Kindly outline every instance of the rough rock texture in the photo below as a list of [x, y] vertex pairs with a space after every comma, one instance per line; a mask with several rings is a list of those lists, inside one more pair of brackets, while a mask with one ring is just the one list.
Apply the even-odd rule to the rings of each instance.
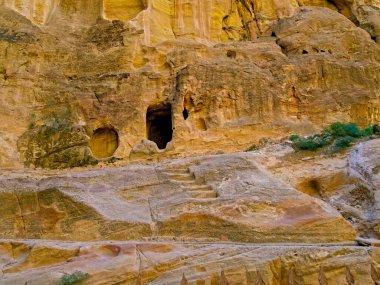
[[[134, 164], [127, 166], [59, 171], [25, 170], [4, 170], [0, 179], [1, 214], [0, 223], [1, 242], [0, 246], [1, 284], [19, 284], [21, 280], [30, 284], [56, 284], [63, 274], [71, 274], [79, 270], [90, 275], [84, 284], [187, 284], [265, 284], [350, 284], [369, 285], [379, 281], [380, 252], [374, 246], [380, 243], [372, 238], [379, 238], [376, 216], [378, 212], [374, 198], [378, 193], [376, 170], [379, 166], [378, 151], [380, 139], [362, 142], [349, 153], [340, 153], [335, 156], [326, 156], [320, 153], [297, 153], [287, 144], [277, 144], [252, 152], [178, 159], [150, 165]], [[358, 240], [359, 248], [354, 241], [359, 236], [366, 239]], [[126, 240], [142, 241], [125, 243]]]
[[[353, 149], [348, 159], [344, 153], [334, 156], [322, 154], [308, 153], [302, 155], [293, 153], [289, 147], [268, 147], [257, 152], [265, 159], [260, 159], [259, 162], [264, 165], [273, 173], [274, 177], [288, 183], [300, 191], [309, 195], [325, 201], [340, 211], [343, 216], [353, 224], [363, 238], [379, 238], [379, 211], [378, 207], [379, 203], [378, 197], [380, 188], [376, 183], [378, 183], [378, 175], [376, 171], [380, 166], [379, 151], [380, 139], [363, 142]], [[273, 153], [277, 153], [278, 158], [273, 157]], [[267, 157], [272, 157], [269, 161]]]
[[68, 175], [28, 179], [29, 174], [10, 177], [4, 176], [1, 182], [1, 199], [6, 202], [0, 206], [0, 238], [33, 238], [73, 240], [116, 240], [153, 238], [166, 236], [183, 240], [196, 238], [229, 241], [250, 242], [331, 242], [356, 240], [356, 232], [341, 216], [335, 209], [278, 181], [274, 180], [252, 161], [252, 154], [239, 154], [182, 160], [169, 163], [149, 166], [130, 166], [102, 171], [88, 171]]
[[369, 214], [368, 217], [375, 233], [380, 237], [380, 143], [376, 140], [360, 144], [354, 151], [350, 157], [349, 163], [350, 169], [350, 174], [358, 179], [363, 188], [368, 189], [369, 197], [371, 197], [372, 205], [368, 205]]
[[[262, 35], [270, 35], [278, 19], [294, 15], [298, 7], [311, 6], [326, 7], [342, 14], [353, 21], [357, 21], [370, 29], [377, 25], [376, 20], [376, 9], [380, 7], [379, 0], [298, 0], [267, 1], [259, 0], [239, 0], [235, 1], [223, 0], [206, 1], [196, 0], [191, 1], [187, 0], [132, 0], [128, 1], [120, 0], [98, 0], [94, 1], [84, 0], [77, 1], [65, 0], [61, 1], [53, 0], [44, 1], [10, 0], [2, 0], [0, 4], [13, 9], [40, 25], [52, 25], [63, 24], [69, 20], [71, 26], [90, 25], [99, 18], [114, 20], [132, 21], [134, 25], [145, 31], [143, 38], [147, 44], [155, 44], [164, 40], [176, 38], [189, 38], [217, 42], [229, 40], [252, 39]], [[363, 17], [363, 13], [369, 13]]]
[[[355, 196], [355, 185], [349, 184], [355, 180], [356, 186], [369, 187], [359, 175], [377, 168], [380, 161], [376, 157], [380, 139], [361, 143], [349, 153], [341, 153], [334, 157], [318, 154], [296, 153], [288, 144], [275, 145], [252, 152], [171, 160], [164, 163], [145, 165], [139, 164], [113, 168], [55, 171], [30, 170], [24, 171], [4, 170], [0, 180], [1, 189], [0, 252], [0, 284], [56, 284], [63, 274], [71, 274], [78, 270], [89, 275], [83, 284], [187, 284], [270, 284], [274, 285], [303, 284], [377, 284], [380, 280], [380, 254], [377, 240], [363, 239], [357, 243], [353, 242], [357, 236], [368, 238], [373, 220], [363, 218], [359, 221], [355, 213], [363, 215], [370, 212], [364, 196]], [[366, 162], [360, 170], [355, 167], [359, 159]], [[292, 184], [309, 195], [302, 193], [286, 183]], [[376, 194], [379, 188], [371, 188]], [[301, 182], [307, 178], [310, 183]]]
[[[0, 162], [2, 167], [18, 167], [20, 163], [33, 167], [62, 167], [79, 166], [112, 156], [127, 161], [135, 159], [148, 160], [169, 157], [245, 150], [262, 139], [277, 138], [296, 132], [311, 133], [335, 121], [354, 121], [363, 126], [379, 122], [379, 70], [380, 48], [371, 38], [376, 39], [377, 3], [365, 3], [369, 8], [363, 8], [360, 3], [338, 2], [334, 5], [319, 1], [312, 3], [298, 1], [301, 6], [310, 4], [323, 7], [297, 7], [296, 1], [254, 1], [253, 5], [248, 1], [177, 1], [175, 5], [170, 1], [103, 1], [48, 1], [42, 6], [35, 0], [33, 10], [28, 6], [29, 1], [5, 1], [0, 7], [0, 77], [1, 91], [0, 130], [6, 143], [0, 147], [3, 154]], [[92, 137], [102, 128], [117, 132], [117, 148], [97, 155], [97, 149], [107, 149], [106, 140], [97, 140], [97, 145], [88, 148]], [[143, 139], [164, 137], [164, 142], [156, 141], [160, 149], [147, 151]], [[161, 135], [170, 131], [148, 126], [171, 120], [172, 134]], [[73, 129], [81, 130], [83, 135], [55, 135]], [[43, 149], [35, 141], [41, 140], [50, 147]], [[351, 19], [346, 11], [355, 11], [357, 18]], [[159, 134], [149, 134], [153, 129]], [[65, 163], [67, 157], [73, 158]]]
[[371, 36], [378, 44], [380, 40], [380, 10], [378, 7], [374, 6], [370, 6], [362, 5], [363, 6], [358, 6], [355, 10], [355, 15], [361, 27], [370, 33]]
[[[314, 246], [303, 245], [273, 246], [212, 244], [140, 243], [70, 243], [48, 242], [41, 246], [38, 241], [20, 242], [1, 241], [0, 246], [0, 251], [3, 257], [0, 264], [4, 273], [1, 284], [8, 285], [27, 283], [33, 285], [55, 284], [64, 273], [72, 273], [78, 270], [91, 274], [84, 284], [161, 284], [169, 285], [188, 284], [266, 284], [270, 285], [289, 284], [305, 284], [309, 285], [332, 284], [349, 284], [347, 280], [354, 280], [355, 284], [367, 285], [379, 280], [375, 275], [379, 270], [379, 266], [374, 266], [372, 262], [379, 261], [380, 252], [378, 248], [370, 249], [351, 246], [336, 246], [332, 245], [318, 248]], [[54, 271], [47, 269], [46, 264], [54, 266]], [[318, 281], [325, 280], [325, 284]], [[43, 256], [44, 260], [40, 261]]]
[[73, 0], [0, 0], [0, 284], [62, 284], [62, 278], [79, 270], [88, 275], [83, 284], [93, 284], [290, 285], [380, 284], [380, 171], [380, 140], [372, 136], [355, 147], [339, 152], [296, 152], [284, 137], [294, 133], [305, 134], [315, 133], [333, 122], [354, 122], [363, 127], [380, 123], [380, 12], [380, 2], [375, 0]]

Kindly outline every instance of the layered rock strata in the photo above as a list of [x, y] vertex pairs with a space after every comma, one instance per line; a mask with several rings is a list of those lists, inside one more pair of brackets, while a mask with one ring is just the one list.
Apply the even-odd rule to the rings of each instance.
[[[268, 284], [272, 285], [293, 284], [376, 284], [380, 279], [379, 243], [370, 216], [375, 217], [377, 209], [370, 207], [373, 194], [377, 196], [376, 175], [369, 174], [378, 168], [380, 160], [376, 159], [380, 139], [361, 143], [348, 154], [342, 153], [330, 158], [317, 153], [312, 157], [295, 152], [287, 144], [275, 145], [249, 153], [180, 159], [152, 165], [132, 165], [124, 167], [87, 170], [45, 171], [40, 170], [18, 171], [13, 170], [3, 171], [0, 182], [1, 187], [0, 252], [0, 284], [56, 284], [64, 274], [71, 275], [78, 271], [88, 275], [83, 284], [219, 284]], [[369, 191], [369, 201], [362, 194], [366, 186]]]
[[[326, 8], [297, 8], [291, 16], [275, 21], [268, 37], [261, 36], [253, 41], [230, 41], [214, 44], [223, 40], [213, 40], [207, 37], [186, 39], [181, 37], [160, 40], [153, 46], [141, 38], [147, 36], [149, 30], [140, 28], [134, 21], [110, 21], [94, 17], [75, 27], [76, 19], [65, 20], [64, 15], [57, 18], [73, 25], [66, 28], [61, 24], [36, 25], [9, 9], [1, 7], [1, 65], [2, 103], [0, 133], [3, 167], [25, 166], [59, 168], [93, 164], [107, 157], [129, 160], [149, 160], [170, 157], [244, 150], [264, 139], [281, 137], [295, 132], [311, 133], [335, 121], [354, 121], [363, 126], [379, 122], [379, 66], [380, 50], [369, 34], [341, 14]], [[66, 7], [72, 17], [71, 9], [82, 11], [87, 4], [80, 2], [73, 8], [64, 1], [55, 9], [63, 15]], [[99, 133], [115, 135], [95, 138]], [[149, 35], [163, 35], [158, 32]]]
[[[373, 137], [347, 152], [297, 152], [282, 138], [294, 133], [305, 134], [315, 133], [333, 122], [354, 122], [362, 126], [380, 123], [379, 0], [254, 1], [146, 0], [121, 1], [117, 0], [52, 0], [46, 1], [0, 0], [0, 210], [0, 284], [56, 284], [66, 278], [78, 278], [76, 271], [82, 271], [83, 284], [209, 284], [302, 285], [350, 284], [364, 285], [380, 283], [379, 140]], [[78, 166], [87, 168], [48, 170], [23, 168], [69, 168]], [[257, 149], [258, 145], [270, 145], [251, 152], [235, 153], [246, 149]]]
[[175, 238], [183, 241], [197, 239], [244, 242], [329, 242], [354, 241], [357, 234], [335, 209], [326, 204], [308, 196], [287, 185], [273, 179], [255, 164], [253, 156], [242, 154], [191, 159], [153, 166], [131, 166], [105, 171], [89, 171], [74, 173], [68, 175], [36, 178], [32, 180], [28, 179], [29, 174], [2, 178], [0, 195], [3, 202], [0, 208], [0, 238], [69, 240], [140, 240], [163, 237]]
[[[318, 248], [314, 246], [302, 245], [272, 246], [210, 244], [187, 244], [163, 243], [159, 244], [145, 243], [64, 243], [52, 242], [42, 245], [35, 241], [20, 242], [1, 241], [0, 246], [0, 251], [3, 257], [0, 264], [4, 273], [1, 282], [5, 285], [21, 284], [25, 282], [32, 285], [56, 284], [64, 273], [69, 274], [79, 271], [90, 275], [83, 284], [163, 284], [167, 285], [190, 284], [265, 284], [269, 285], [290, 284], [306, 284], [310, 285], [331, 284], [346, 284], [350, 281], [363, 285], [378, 282], [378, 276], [379, 268], [373, 264], [379, 261], [379, 249], [332, 245]], [[54, 270], [50, 270], [45, 265], [54, 266]]]

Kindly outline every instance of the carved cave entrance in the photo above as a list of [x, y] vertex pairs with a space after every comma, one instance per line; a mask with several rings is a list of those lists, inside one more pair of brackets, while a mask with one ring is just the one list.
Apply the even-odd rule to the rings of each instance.
[[150, 106], [147, 111], [146, 122], [147, 131], [147, 135], [148, 139], [156, 143], [159, 149], [165, 149], [167, 145], [172, 139], [173, 132], [172, 123], [172, 106], [169, 104], [162, 104], [158, 105]]
[[119, 145], [119, 139], [118, 134], [113, 128], [106, 127], [102, 128], [99, 128], [94, 131], [92, 137], [90, 138], [89, 145], [93, 155], [97, 158], [105, 158], [112, 157]]

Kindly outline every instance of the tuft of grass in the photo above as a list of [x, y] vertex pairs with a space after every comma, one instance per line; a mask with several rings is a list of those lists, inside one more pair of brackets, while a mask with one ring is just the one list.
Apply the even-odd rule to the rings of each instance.
[[74, 273], [70, 274], [64, 274], [61, 278], [57, 284], [58, 285], [78, 285], [84, 283], [82, 282], [89, 278], [89, 274], [88, 273], [84, 273], [80, 271], [75, 271]]

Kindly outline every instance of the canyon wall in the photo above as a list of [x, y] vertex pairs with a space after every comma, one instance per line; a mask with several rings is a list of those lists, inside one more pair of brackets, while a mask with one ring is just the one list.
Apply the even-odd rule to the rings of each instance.
[[199, 154], [241, 151], [261, 142], [280, 138], [293, 133], [313, 133], [336, 121], [353, 121], [363, 126], [379, 123], [379, 69], [380, 49], [377, 43], [379, 10], [377, 2], [329, 1], [157, 1], [65, 1], [41, 2], [35, 1], [1, 1], [0, 63], [1, 102], [4, 107], [0, 112], [1, 165], [5, 167], [25, 165], [43, 167], [69, 167], [96, 163], [110, 157], [126, 160], [149, 160]]
[[156, 44], [163, 40], [182, 37], [217, 42], [232, 40], [253, 39], [261, 35], [270, 35], [274, 24], [279, 19], [293, 15], [298, 7], [307, 6], [325, 7], [337, 11], [353, 21], [358, 21], [358, 11], [364, 7], [377, 15], [366, 17], [376, 22], [378, 17], [376, 8], [380, 8], [380, 2], [376, 0], [337, 0], [333, 1], [321, 0], [288, 0], [282, 1], [274, 0], [270, 1], [254, 0], [212, 0], [208, 1], [172, 0], [135, 0], [131, 1], [119, 0], [74, 1], [66, 0], [33, 1], [23, 0], [1, 0], [0, 5], [11, 8], [39, 25], [51, 25], [57, 21], [61, 24], [68, 20], [70, 25], [77, 25], [81, 27], [85, 24], [91, 24], [100, 18], [112, 20], [133, 21], [139, 28], [144, 29], [146, 44]]
[[[0, 0], [0, 283], [38, 285], [78, 283], [89, 284], [226, 285], [275, 285], [380, 284], [380, 143], [379, 134], [380, 114], [380, 0], [176, 0]], [[363, 128], [372, 125], [365, 137], [349, 137], [347, 149], [336, 145], [348, 138], [323, 134], [313, 138], [330, 141], [332, 145], [313, 151], [300, 151], [300, 140], [290, 141], [288, 136], [316, 134], [335, 122], [354, 122]]]

